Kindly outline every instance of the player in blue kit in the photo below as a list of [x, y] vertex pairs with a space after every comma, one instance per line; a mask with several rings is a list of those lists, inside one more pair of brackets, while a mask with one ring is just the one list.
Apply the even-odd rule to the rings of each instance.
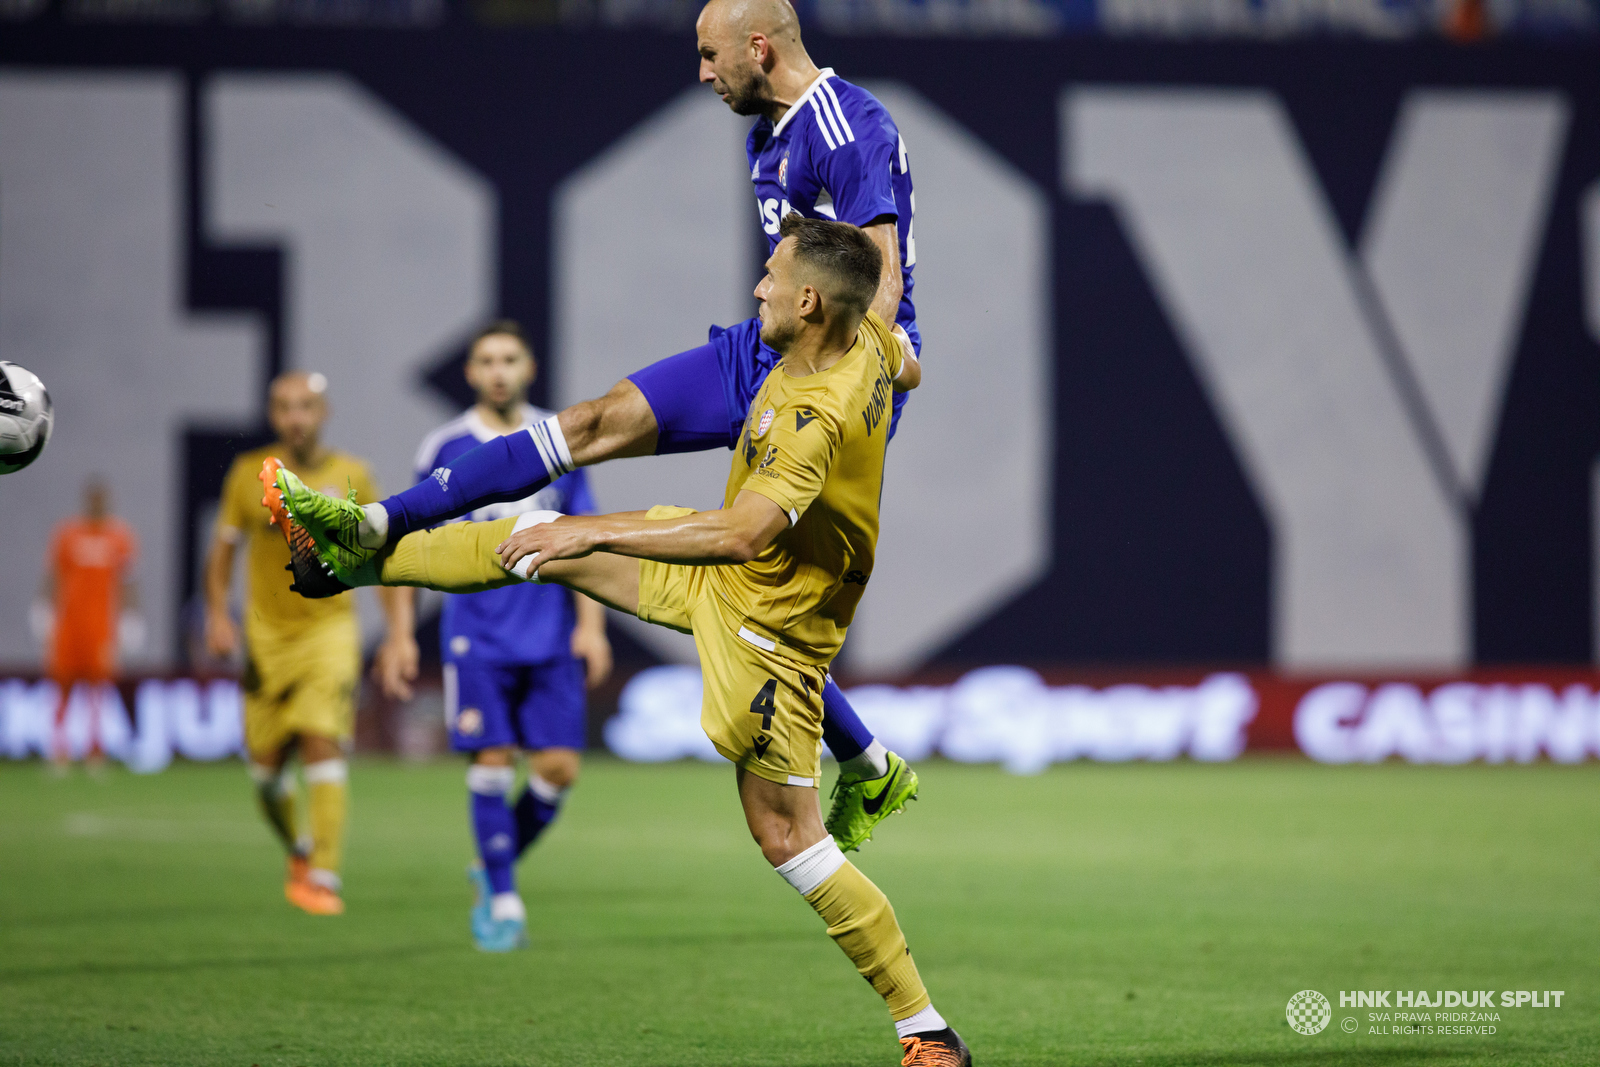
[[[697, 19], [700, 76], [737, 114], [757, 116], [746, 145], [762, 228], [775, 250], [781, 217], [791, 212], [852, 223], [865, 231], [883, 254], [880, 284], [871, 309], [890, 324], [910, 354], [921, 354], [912, 296], [914, 198], [906, 147], [890, 114], [870, 93], [813, 64], [802, 42], [798, 21], [788, 0], [710, 0]], [[377, 550], [407, 534], [499, 501], [519, 499], [575, 469], [613, 458], [735, 447], [749, 401], [780, 356], [759, 340], [759, 321], [753, 318], [727, 328], [713, 327], [707, 343], [651, 365], [620, 382], [607, 394], [465, 453], [407, 491], [367, 507], [358, 534], [362, 547]], [[842, 769], [826, 826], [845, 851], [860, 847], [883, 818], [902, 809], [917, 792], [916, 772], [874, 739], [830, 678], [824, 691], [824, 739]], [[907, 394], [896, 394], [890, 428], [893, 435]]]
[[[478, 891], [470, 922], [475, 943], [486, 951], [509, 951], [526, 943], [526, 909], [515, 885], [514, 864], [557, 816], [564, 796], [577, 777], [586, 731], [586, 688], [603, 682], [612, 665], [602, 606], [559, 587], [528, 584], [446, 597], [439, 626], [451, 747], [473, 757], [467, 775], [471, 817], [480, 863], [469, 871]], [[415, 463], [420, 481], [449, 466], [461, 455], [504, 434], [521, 432], [552, 414], [525, 402], [538, 368], [517, 324], [505, 320], [485, 327], [472, 344], [465, 370], [478, 404], [425, 438]], [[575, 470], [523, 499], [486, 505], [469, 514], [473, 521], [489, 521], [545, 509], [592, 515], [596, 510], [584, 473]], [[528, 752], [528, 778], [515, 803], [507, 806], [516, 778], [515, 757], [518, 749]]]

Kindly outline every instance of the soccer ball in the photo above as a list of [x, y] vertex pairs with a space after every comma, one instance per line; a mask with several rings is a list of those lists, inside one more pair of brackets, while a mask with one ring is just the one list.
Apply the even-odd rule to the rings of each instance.
[[53, 411], [50, 398], [43, 384], [35, 374], [13, 363], [0, 360], [0, 475], [16, 472], [28, 466], [38, 458], [48, 441], [53, 428]]

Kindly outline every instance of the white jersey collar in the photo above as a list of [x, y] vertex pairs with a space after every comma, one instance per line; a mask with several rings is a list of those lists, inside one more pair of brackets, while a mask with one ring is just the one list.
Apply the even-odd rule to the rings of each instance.
[[[479, 443], [484, 443], [498, 438], [501, 434], [490, 428], [474, 406], [465, 413], [464, 421], [466, 428]], [[520, 429], [526, 429], [536, 421], [539, 409], [529, 404], [524, 404], [521, 409], [522, 419]]]
[[773, 128], [772, 136], [776, 138], [800, 109], [813, 95], [826, 79], [835, 76], [834, 70], [830, 68], [823, 68], [818, 75], [802, 94], [786, 112], [782, 118]]

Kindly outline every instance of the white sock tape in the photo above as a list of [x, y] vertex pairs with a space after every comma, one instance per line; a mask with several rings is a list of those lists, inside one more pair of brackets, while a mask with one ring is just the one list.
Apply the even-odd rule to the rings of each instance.
[[259, 788], [269, 791], [273, 795], [281, 798], [294, 792], [295, 784], [293, 772], [290, 766], [286, 765], [279, 770], [266, 765], [252, 762], [248, 765], [250, 776]]
[[808, 895], [836, 872], [846, 861], [846, 857], [829, 835], [775, 870], [803, 896]]
[[487, 796], [503, 796], [510, 792], [515, 780], [515, 771], [512, 767], [475, 764], [468, 768], [465, 780], [470, 791], [476, 794]]
[[913, 1034], [935, 1032], [947, 1028], [948, 1024], [931, 1004], [908, 1018], [896, 1021], [895, 1025], [898, 1037], [903, 1038]]
[[573, 470], [573, 460], [559, 423], [559, 416], [551, 416], [529, 427], [528, 431], [552, 480]]
[[531, 792], [541, 800], [548, 804], [556, 804], [560, 802], [565, 791], [536, 774], [530, 774], [528, 782], [528, 786]]
[[308, 880], [313, 883], [336, 893], [342, 889], [342, 880], [336, 872], [321, 868], [313, 868], [308, 871]]
[[[554, 521], [563, 516], [560, 512], [545, 510], [525, 513], [519, 517], [512, 531], [512, 535], [533, 526]], [[512, 573], [528, 581], [539, 582], [538, 572], [534, 571], [530, 576], [529, 570], [533, 557], [527, 556], [517, 562], [511, 569]]]
[[348, 778], [348, 768], [347, 761], [341, 758], [317, 761], [304, 766], [303, 773], [307, 785], [322, 784], [345, 784]]

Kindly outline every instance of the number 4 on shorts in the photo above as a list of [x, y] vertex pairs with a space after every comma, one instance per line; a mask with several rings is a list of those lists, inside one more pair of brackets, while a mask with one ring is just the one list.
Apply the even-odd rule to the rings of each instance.
[[761, 730], [770, 731], [772, 718], [775, 712], [775, 692], [777, 683], [775, 679], [769, 679], [754, 698], [749, 709], [750, 713], [762, 716]]

